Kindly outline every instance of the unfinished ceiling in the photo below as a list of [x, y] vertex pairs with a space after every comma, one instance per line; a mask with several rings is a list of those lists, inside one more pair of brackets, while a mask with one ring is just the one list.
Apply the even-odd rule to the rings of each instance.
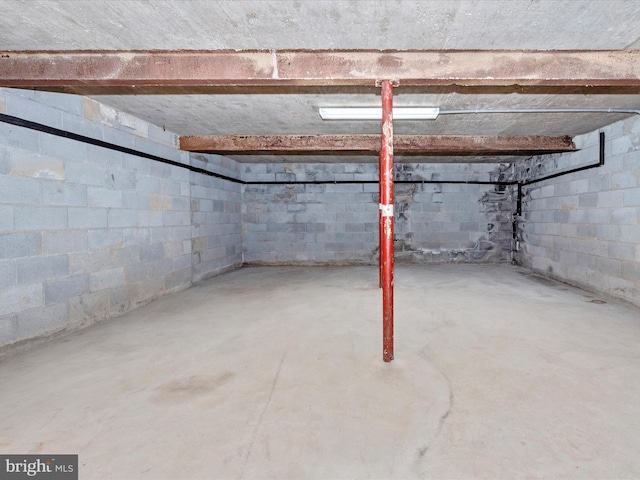
[[[27, 9], [23, 0], [4, 0], [0, 20], [0, 50], [272, 50], [291, 49], [448, 50], [632, 50], [640, 48], [640, 2], [632, 0], [538, 0], [479, 1], [459, 0], [431, 1], [198, 1], [179, 0], [139, 1], [71, 1], [31, 0]], [[380, 132], [379, 121], [322, 121], [317, 112], [320, 106], [380, 106], [380, 91], [374, 86], [311, 86], [304, 87], [144, 87], [133, 89], [118, 87], [73, 86], [65, 90], [88, 95], [103, 103], [132, 114], [181, 135], [375, 134]], [[571, 88], [504, 86], [402, 86], [402, 82], [394, 91], [394, 106], [436, 106], [444, 110], [604, 108], [640, 109], [639, 87], [603, 87], [586, 85]], [[591, 131], [627, 116], [623, 114], [583, 113], [490, 113], [440, 116], [437, 120], [395, 122], [396, 134], [572, 136]], [[376, 155], [340, 157], [287, 155], [228, 155], [242, 161], [376, 161]], [[412, 156], [409, 161], [442, 161], [442, 157]], [[452, 159], [469, 162], [469, 156]], [[476, 160], [496, 160], [492, 156]]]

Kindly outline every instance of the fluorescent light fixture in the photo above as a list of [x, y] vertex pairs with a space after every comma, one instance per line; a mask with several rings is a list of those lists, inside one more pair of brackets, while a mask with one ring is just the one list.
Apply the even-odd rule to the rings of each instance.
[[[382, 120], [382, 107], [319, 107], [319, 114], [323, 120]], [[439, 107], [395, 107], [393, 110], [393, 120], [433, 120], [437, 118], [439, 111]]]

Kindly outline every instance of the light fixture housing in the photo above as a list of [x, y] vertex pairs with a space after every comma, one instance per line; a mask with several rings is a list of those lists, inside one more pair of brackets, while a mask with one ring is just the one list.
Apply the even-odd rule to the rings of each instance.
[[[382, 107], [319, 107], [319, 114], [323, 120], [382, 120]], [[393, 107], [393, 120], [433, 120], [438, 117], [439, 111], [439, 107]]]

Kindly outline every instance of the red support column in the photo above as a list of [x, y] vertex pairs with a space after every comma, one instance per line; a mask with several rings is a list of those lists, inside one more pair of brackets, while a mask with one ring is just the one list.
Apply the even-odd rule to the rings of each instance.
[[382, 141], [380, 157], [380, 213], [382, 222], [381, 243], [380, 248], [381, 270], [383, 297], [383, 360], [390, 363], [394, 357], [393, 279], [394, 243], [393, 181], [394, 175], [393, 170], [393, 94], [391, 81], [386, 80], [381, 82], [382, 90]]

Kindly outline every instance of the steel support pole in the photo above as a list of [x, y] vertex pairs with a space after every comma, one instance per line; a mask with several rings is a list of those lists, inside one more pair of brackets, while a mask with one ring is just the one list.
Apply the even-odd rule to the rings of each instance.
[[391, 362], [394, 357], [394, 329], [393, 306], [393, 281], [394, 243], [393, 180], [394, 176], [393, 159], [393, 90], [392, 82], [384, 79], [381, 83], [382, 91], [382, 141], [380, 157], [380, 213], [382, 221], [382, 230], [380, 250], [383, 297], [383, 362]]

